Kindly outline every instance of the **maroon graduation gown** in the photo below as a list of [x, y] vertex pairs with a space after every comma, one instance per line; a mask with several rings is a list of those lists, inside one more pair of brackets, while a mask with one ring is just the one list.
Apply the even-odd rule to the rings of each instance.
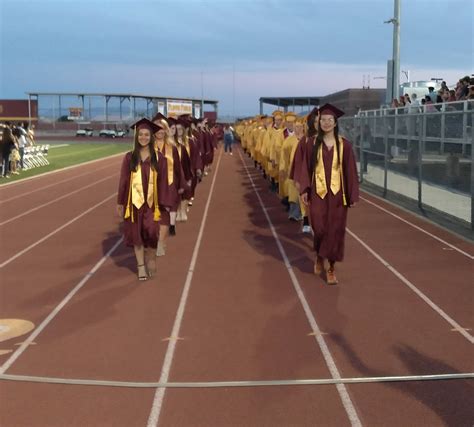
[[[159, 222], [154, 222], [154, 205], [150, 208], [147, 203], [148, 183], [151, 175], [150, 171], [151, 167], [150, 159], [141, 162], [141, 172], [145, 203], [138, 209], [132, 204], [134, 222], [132, 222], [131, 217], [124, 219], [123, 229], [124, 241], [127, 246], [140, 246], [156, 248], [159, 231]], [[119, 182], [117, 203], [124, 206], [124, 214], [127, 205], [130, 187], [130, 172], [131, 151], [124, 156], [122, 164]], [[163, 156], [159, 155], [157, 176], [158, 186], [158, 201], [162, 217], [164, 209], [163, 192], [167, 185], [166, 178], [166, 160]]]
[[[301, 193], [309, 192], [309, 212], [311, 224], [314, 234], [314, 249], [320, 257], [333, 261], [342, 261], [344, 257], [344, 245], [346, 228], [348, 205], [357, 202], [359, 198], [359, 188], [356, 164], [352, 146], [348, 141], [343, 139], [343, 183], [347, 202], [347, 206], [343, 206], [342, 188], [335, 196], [330, 190], [333, 155], [337, 155], [335, 146], [330, 150], [323, 144], [322, 152], [328, 191], [324, 199], [317, 195], [314, 177], [314, 172], [311, 168], [312, 149], [306, 148], [303, 164], [295, 164], [295, 169], [300, 170], [300, 178]], [[314, 169], [317, 163], [313, 160]]]
[[[171, 212], [176, 212], [179, 205], [181, 201], [181, 196], [178, 192], [179, 189], [185, 189], [186, 181], [177, 148], [174, 146], [172, 146], [173, 154], [173, 182], [165, 187], [163, 198], [164, 204], [169, 207]], [[165, 151], [165, 143], [161, 149], [161, 153], [166, 160]], [[166, 182], [168, 183], [167, 179], [168, 175], [166, 173]]]

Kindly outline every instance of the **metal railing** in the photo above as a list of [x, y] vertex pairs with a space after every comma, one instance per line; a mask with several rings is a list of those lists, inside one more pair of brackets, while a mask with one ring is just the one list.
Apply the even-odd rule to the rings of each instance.
[[472, 167], [474, 156], [474, 133], [473, 129], [474, 115], [474, 100], [419, 106], [411, 106], [397, 109], [385, 108], [379, 110], [361, 111], [356, 117], [344, 117], [339, 120], [340, 132], [352, 142], [357, 156], [360, 182], [378, 187], [385, 198], [388, 192], [397, 194], [417, 202], [419, 209], [431, 208], [442, 215], [459, 220], [474, 230], [474, 171]]

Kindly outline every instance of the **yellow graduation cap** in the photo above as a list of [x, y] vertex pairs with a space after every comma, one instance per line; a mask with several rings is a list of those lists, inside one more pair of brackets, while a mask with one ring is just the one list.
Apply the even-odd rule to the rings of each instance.
[[297, 118], [297, 115], [293, 112], [287, 112], [285, 115], [285, 121], [288, 122], [295, 122]]

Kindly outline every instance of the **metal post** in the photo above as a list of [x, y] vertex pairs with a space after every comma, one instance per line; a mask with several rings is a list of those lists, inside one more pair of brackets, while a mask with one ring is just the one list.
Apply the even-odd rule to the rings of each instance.
[[30, 130], [31, 126], [31, 98], [31, 94], [28, 94], [28, 115], [29, 113], [28, 127]]
[[[474, 101], [471, 104], [471, 131], [471, 183], [470, 187], [471, 195], [471, 230], [474, 231]], [[466, 103], [467, 105], [467, 100]]]
[[393, 98], [399, 98], [400, 72], [400, 12], [401, 8], [400, 4], [400, 0], [394, 0], [393, 37]]
[[259, 114], [262, 115], [263, 115], [263, 103], [261, 99], [259, 101], [259, 106], [260, 106], [259, 110]]
[[363, 144], [363, 120], [361, 116], [359, 116], [360, 134], [359, 142], [360, 146], [359, 148], [360, 152], [359, 160], [360, 170], [360, 181], [362, 184], [363, 180], [364, 161]]
[[445, 105], [443, 103], [441, 114], [441, 126], [440, 133], [441, 131], [440, 140], [440, 154], [444, 154], [445, 135], [445, 131], [446, 125], [445, 127], [446, 116], [447, 112], [446, 111]]
[[136, 117], [136, 97], [133, 97], [133, 119], [132, 117], [133, 121]]
[[468, 107], [468, 101], [465, 100], [463, 103], [463, 133], [462, 140], [463, 138], [462, 147], [462, 156], [466, 156], [466, 145], [468, 137], [467, 127]]
[[56, 127], [56, 122], [55, 105], [55, 96], [53, 96], [52, 99], [52, 107], [53, 123], [53, 128], [55, 131]]
[[61, 95], [59, 95], [59, 107], [58, 105], [59, 109], [59, 118], [61, 118], [62, 109], [61, 104]]
[[105, 120], [108, 126], [108, 106], [109, 98], [107, 95], [105, 98]]
[[91, 106], [91, 96], [89, 96], [88, 99], [88, 108], [89, 112], [88, 117], [89, 121], [92, 121]]
[[84, 108], [84, 95], [82, 95], [80, 96], [81, 100], [81, 104], [82, 108], [81, 113], [83, 116], [83, 120], [85, 119]]
[[426, 135], [426, 115], [423, 113], [423, 117], [420, 123], [421, 128], [419, 133], [421, 137], [418, 140], [418, 154], [417, 158], [418, 174], [418, 207], [422, 210], [422, 165], [424, 144]]
[[387, 110], [384, 110], [383, 124], [384, 132], [383, 136], [384, 142], [384, 182], [383, 197], [386, 198], [387, 194], [387, 190], [388, 168], [388, 130], [387, 115], [386, 117]]

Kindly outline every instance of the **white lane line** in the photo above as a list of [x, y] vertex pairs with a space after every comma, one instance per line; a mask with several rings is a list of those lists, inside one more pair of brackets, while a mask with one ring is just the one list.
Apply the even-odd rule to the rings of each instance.
[[47, 172], [27, 178], [23, 178], [20, 180], [2, 184], [0, 186], [0, 190], [7, 188], [11, 186], [14, 186], [22, 184], [31, 180], [40, 178], [54, 174], [66, 171], [80, 167], [85, 166], [120, 156], [125, 156], [126, 152], [123, 152], [93, 160], [62, 168]]
[[[308, 321], [314, 334], [315, 339], [318, 344], [331, 375], [334, 380], [340, 380], [341, 376], [337, 367], [334, 359], [325, 341], [318, 325], [306, 299], [286, 253], [276, 231], [266, 208], [263, 202], [241, 154], [240, 150], [238, 150], [240, 158], [247, 173], [253, 188], [277, 245], [294, 287], [303, 308]], [[352, 426], [362, 426], [358, 414], [344, 384], [338, 383], [336, 387], [345, 410]]]
[[[170, 336], [178, 337], [186, 305], [191, 283], [193, 276], [197, 258], [199, 251], [208, 214], [210, 203], [212, 197], [222, 155], [222, 149], [221, 149], [211, 185], [208, 197], [195, 246], [193, 252], [186, 279], [173, 327]], [[147, 427], [156, 427], [158, 424], [166, 388], [157, 388], [148, 420]], [[177, 340], [170, 340], [167, 349], [159, 381], [161, 383], [165, 383], [168, 381], [170, 370], [173, 360]]]
[[[58, 148], [69, 146], [71, 144], [51, 144], [49, 148], [49, 149], [53, 149]], [[39, 145], [41, 145], [40, 143]]]
[[50, 233], [16, 254], [0, 264], [0, 269], [4, 267], [16, 259], [32, 249], [38, 245], [42, 243], [68, 226], [89, 213], [90, 212], [111, 199], [112, 198], [117, 196], [115, 192], [109, 196], [102, 201], [93, 206], [82, 213], [61, 226], [57, 228]]
[[454, 328], [466, 338], [471, 344], [474, 343], [474, 337], [468, 333], [466, 329], [461, 327], [460, 325], [438, 306], [403, 275], [393, 267], [383, 258], [354, 233], [348, 228], [346, 228], [347, 232], [366, 249], [379, 261], [398, 278], [416, 294], [428, 305]]
[[0, 374], [4, 374], [36, 338], [73, 297], [97, 271], [104, 263], [111, 254], [115, 251], [124, 238], [122, 236], [114, 245], [95, 265], [55, 308], [41, 323], [34, 331], [10, 357], [2, 366], [0, 369]]
[[371, 205], [392, 216], [405, 223], [427, 235], [433, 238], [456, 251], [467, 257], [472, 260], [474, 256], [468, 253], [449, 243], [437, 236], [414, 224], [379, 205], [361, 196], [360, 198]]
[[57, 202], [72, 195], [94, 186], [102, 182], [114, 177], [118, 174], [116, 173], [108, 176], [104, 178], [94, 182], [93, 183], [70, 192], [60, 197], [54, 199], [41, 205], [36, 206], [36, 207], [31, 209], [0, 223], [0, 227], [11, 222], [27, 215], [40, 209]]
[[0, 201], [0, 205], [8, 202], [14, 200], [18, 199], [36, 192], [41, 191], [54, 186], [59, 185], [84, 176], [89, 175], [107, 168], [111, 167], [115, 167], [117, 166], [112, 164], [95, 169], [63, 180], [59, 181], [53, 183], [18, 195]]

